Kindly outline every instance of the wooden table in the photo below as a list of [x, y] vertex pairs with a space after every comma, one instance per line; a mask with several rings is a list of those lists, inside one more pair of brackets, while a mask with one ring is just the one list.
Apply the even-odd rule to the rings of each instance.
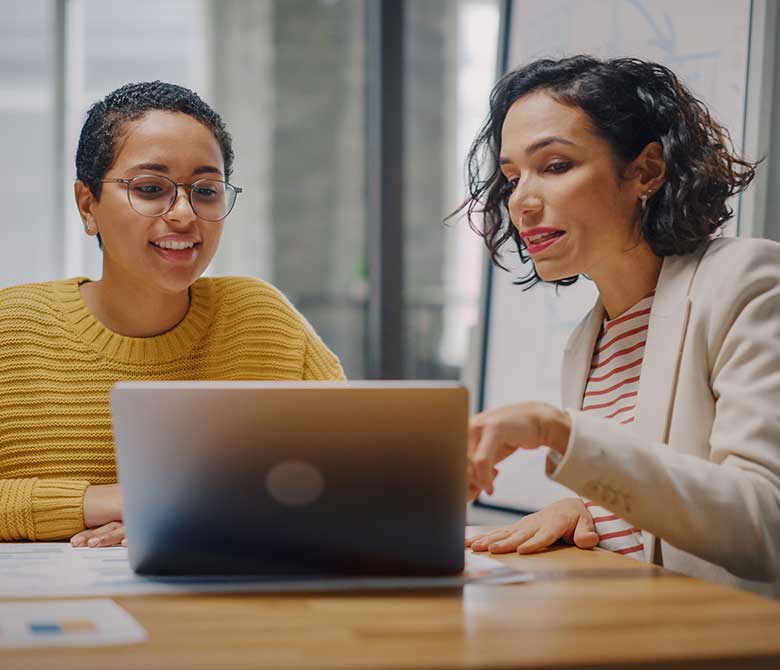
[[341, 594], [165, 596], [125, 597], [115, 599], [147, 629], [151, 639], [142, 645], [96, 649], [52, 649], [0, 653], [1, 670], [33, 669], [62, 670], [145, 668], [224, 670], [230, 668], [649, 668], [780, 668], [780, 602], [669, 573], [632, 559], [601, 551], [584, 551], [571, 547], [556, 547], [542, 554], [500, 558], [518, 569], [533, 572], [537, 578], [531, 583], [502, 586], [472, 586], [446, 591]]

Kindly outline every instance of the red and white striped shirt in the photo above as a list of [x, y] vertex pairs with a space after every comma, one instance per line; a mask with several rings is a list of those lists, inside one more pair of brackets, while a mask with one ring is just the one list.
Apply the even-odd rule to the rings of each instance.
[[[605, 320], [596, 343], [582, 403], [581, 410], [624, 424], [634, 423], [640, 375], [652, 303], [654, 296], [654, 291], [620, 316], [612, 320]], [[589, 509], [600, 537], [599, 546], [617, 553], [628, 555], [639, 559], [643, 559], [643, 544], [640, 530], [606, 509], [586, 500], [585, 504]]]

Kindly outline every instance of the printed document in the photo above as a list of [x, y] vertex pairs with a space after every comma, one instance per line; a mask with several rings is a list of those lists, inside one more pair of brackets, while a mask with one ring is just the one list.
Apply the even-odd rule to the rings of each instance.
[[530, 575], [515, 570], [489, 557], [466, 551], [466, 566], [462, 575], [430, 577], [350, 577], [269, 575], [246, 577], [152, 577], [136, 575], [129, 566], [127, 549], [123, 547], [97, 548], [75, 548], [67, 543], [0, 543], [0, 598], [35, 598], [138, 595], [206, 592], [286, 592], [446, 588], [474, 584], [500, 584], [530, 581]]

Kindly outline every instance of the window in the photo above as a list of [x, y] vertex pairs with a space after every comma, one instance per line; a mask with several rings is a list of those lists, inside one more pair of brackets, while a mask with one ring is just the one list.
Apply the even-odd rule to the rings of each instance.
[[19, 3], [12, 0], [0, 0], [0, 122], [2, 126], [2, 152], [0, 196], [5, 205], [3, 228], [3, 243], [0, 249], [0, 282], [4, 285], [55, 278], [59, 275], [63, 231], [59, 197], [60, 160], [62, 155], [57, 109], [57, 14], [54, 2], [40, 2]]
[[499, 25], [499, 3], [485, 0], [466, 1], [430, 0], [423, 2], [407, 2], [406, 65], [404, 72], [406, 89], [405, 134], [404, 283], [404, 376], [410, 378], [459, 378], [468, 353], [470, 332], [477, 321], [484, 253], [483, 244], [461, 217], [445, 224], [441, 222], [464, 199], [464, 158], [486, 115], [489, 94], [495, 80]]

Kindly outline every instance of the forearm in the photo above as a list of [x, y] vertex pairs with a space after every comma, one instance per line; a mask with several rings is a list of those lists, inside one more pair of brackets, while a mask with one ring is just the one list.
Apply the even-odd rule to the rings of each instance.
[[553, 479], [680, 549], [723, 567], [739, 577], [768, 581], [776, 579], [780, 557], [780, 533], [776, 511], [780, 501], [780, 492], [773, 482], [757, 473], [739, 467], [736, 462], [717, 464], [695, 456], [674, 451], [668, 445], [654, 444], [609, 421], [575, 413], [571, 447], [552, 474]]
[[66, 539], [83, 529], [83, 496], [89, 482], [79, 480], [20, 478], [0, 480], [0, 540], [5, 541], [30, 540], [53, 540]]

